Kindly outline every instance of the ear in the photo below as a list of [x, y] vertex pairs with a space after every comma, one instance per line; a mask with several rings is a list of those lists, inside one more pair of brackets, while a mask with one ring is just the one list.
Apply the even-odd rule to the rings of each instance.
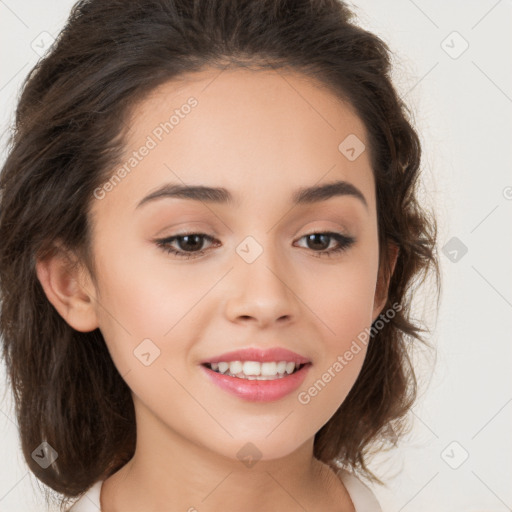
[[88, 271], [81, 265], [76, 263], [76, 259], [60, 246], [56, 246], [54, 251], [48, 256], [43, 259], [38, 259], [36, 263], [36, 273], [48, 299], [65, 321], [77, 331], [86, 332], [92, 331], [98, 327], [97, 315], [95, 307], [96, 303], [96, 295]]
[[398, 246], [391, 242], [387, 245], [387, 257], [389, 264], [388, 268], [384, 268], [383, 264], [380, 265], [378, 275], [374, 300], [374, 304], [372, 322], [376, 320], [381, 313], [388, 299], [388, 292], [390, 280], [395, 268], [399, 252]]

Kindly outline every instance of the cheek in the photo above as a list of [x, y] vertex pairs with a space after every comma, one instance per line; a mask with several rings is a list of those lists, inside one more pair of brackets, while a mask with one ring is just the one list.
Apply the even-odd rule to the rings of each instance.
[[197, 300], [204, 291], [192, 282], [190, 273], [183, 272], [183, 268], [176, 264], [173, 270], [172, 265], [166, 265], [166, 254], [149, 242], [134, 239], [133, 234], [122, 236], [118, 232], [116, 239], [104, 238], [99, 246], [98, 259], [101, 263], [100, 273], [101, 291], [100, 301], [105, 307], [98, 310], [105, 323], [117, 322], [117, 327], [123, 326], [135, 337], [162, 337], [186, 312]]
[[115, 241], [105, 240], [98, 252], [98, 260], [101, 264], [98, 269], [99, 280], [101, 284], [97, 312], [101, 331], [114, 361], [121, 375], [133, 370], [140, 371], [144, 359], [139, 352], [143, 354], [149, 352], [152, 360], [158, 361], [157, 357], [164, 351], [163, 342], [171, 336], [165, 336], [186, 312], [187, 304], [193, 303], [193, 297], [187, 297], [194, 292], [181, 284], [179, 275], [169, 284], [154, 265], [149, 262], [143, 250], [138, 252], [125, 244], [122, 250], [118, 250]]
[[321, 273], [316, 273], [314, 279], [308, 280], [303, 289], [304, 300], [311, 308], [318, 318], [318, 323], [325, 335], [325, 341], [330, 349], [342, 349], [363, 330], [371, 325], [375, 291], [377, 270], [377, 257], [367, 256], [359, 258], [354, 257], [349, 261], [340, 264], [336, 269], [325, 270]]
[[308, 292], [304, 291], [304, 296], [308, 297], [308, 304], [318, 317], [316, 324], [322, 333], [321, 344], [318, 348], [318, 362], [311, 373], [303, 390], [303, 401], [299, 396], [299, 402], [315, 410], [319, 421], [328, 419], [341, 404], [357, 379], [363, 364], [369, 340], [368, 332], [371, 326], [378, 262], [378, 252], [369, 251], [362, 255], [348, 259], [333, 271], [317, 274], [314, 283], [310, 283]]
[[319, 342], [317, 363], [312, 367], [309, 375], [297, 396], [297, 400], [302, 412], [312, 424], [311, 428], [315, 433], [336, 413], [355, 383], [363, 365], [369, 340], [368, 334], [371, 323], [375, 282], [371, 277], [372, 273], [367, 267], [365, 272], [340, 273], [340, 282], [320, 282], [312, 298], [312, 309], [318, 312], [318, 324], [324, 334]]

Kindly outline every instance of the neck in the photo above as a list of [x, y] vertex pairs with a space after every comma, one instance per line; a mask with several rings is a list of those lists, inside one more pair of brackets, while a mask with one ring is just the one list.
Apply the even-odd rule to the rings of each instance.
[[197, 444], [169, 428], [153, 417], [153, 421], [145, 421], [137, 424], [137, 443], [133, 458], [115, 474], [105, 480], [101, 493], [101, 508], [103, 512], [160, 511], [173, 511], [206, 512], [222, 510], [226, 512], [243, 510], [247, 512], [259, 512], [263, 510], [298, 510], [353, 511], [350, 499], [343, 485], [330, 468], [313, 457], [313, 438], [309, 439], [293, 452], [281, 458], [268, 460], [263, 457], [259, 459], [256, 450], [246, 443], [244, 452], [255, 456], [244, 458], [234, 453], [233, 457], [227, 457]]

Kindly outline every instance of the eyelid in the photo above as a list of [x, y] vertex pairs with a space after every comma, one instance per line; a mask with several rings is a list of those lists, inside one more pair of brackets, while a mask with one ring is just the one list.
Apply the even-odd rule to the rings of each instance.
[[[179, 259], [188, 259], [200, 257], [214, 247], [218, 247], [220, 243], [216, 238], [209, 234], [196, 231], [189, 231], [187, 232], [177, 233], [161, 239], [154, 240], [157, 246], [169, 254], [173, 254]], [[325, 235], [338, 243], [334, 248], [326, 249], [319, 251], [315, 251], [306, 247], [300, 247], [310, 251], [314, 257], [330, 256], [341, 253], [349, 249], [357, 240], [352, 236], [333, 231], [325, 230], [313, 230], [297, 238], [297, 242], [306, 237], [316, 235]], [[179, 238], [193, 235], [201, 237], [204, 240], [215, 243], [206, 249], [202, 249], [197, 251], [185, 251], [173, 248], [172, 244]]]

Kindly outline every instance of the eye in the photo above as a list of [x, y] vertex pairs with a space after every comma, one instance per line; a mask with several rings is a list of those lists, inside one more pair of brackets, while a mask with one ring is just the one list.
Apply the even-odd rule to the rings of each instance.
[[[186, 234], [177, 235], [156, 241], [157, 245], [168, 253], [188, 259], [197, 257], [205, 253], [207, 249], [203, 248], [204, 241], [212, 242], [216, 240], [208, 235], [200, 233], [184, 233]], [[176, 242], [178, 249], [173, 246]]]
[[[210, 243], [215, 242], [215, 246], [221, 245], [216, 239], [206, 234], [200, 233], [185, 233], [154, 241], [156, 244], [166, 252], [174, 255], [178, 257], [187, 259], [199, 257], [208, 251], [212, 247], [204, 248], [204, 242]], [[298, 240], [306, 239], [307, 248], [311, 249], [315, 257], [327, 256], [347, 250], [351, 246], [355, 243], [355, 238], [338, 233], [332, 232], [320, 232], [308, 234], [302, 237]], [[334, 240], [336, 243], [333, 248], [331, 244]]]
[[[304, 236], [299, 240], [306, 239], [307, 248], [313, 249], [314, 257], [328, 256], [345, 251], [355, 243], [355, 238], [338, 233], [332, 232], [319, 232], [313, 233]], [[337, 245], [330, 247], [332, 241], [335, 241]]]

